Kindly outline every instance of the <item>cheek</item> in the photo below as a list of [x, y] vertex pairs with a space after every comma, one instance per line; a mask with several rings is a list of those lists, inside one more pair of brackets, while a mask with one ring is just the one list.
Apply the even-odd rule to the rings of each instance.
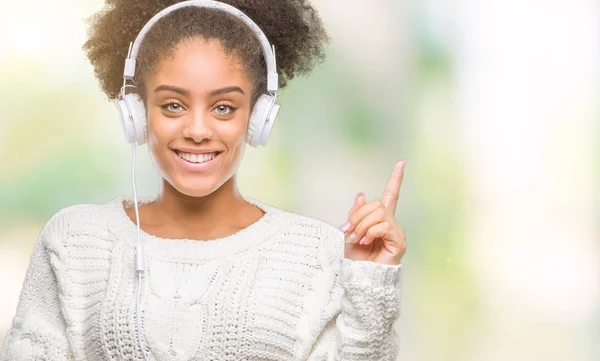
[[210, 142], [217, 142], [223, 144], [231, 151], [231, 148], [244, 141], [247, 130], [249, 115], [248, 109], [238, 109], [234, 117], [228, 120], [218, 120], [214, 122], [212, 126], [213, 138]]
[[163, 139], [172, 135], [176, 130], [176, 125], [177, 121], [163, 116], [160, 110], [151, 110], [148, 114], [148, 135], [156, 139]]
[[161, 113], [154, 112], [148, 112], [148, 127], [147, 140], [153, 161], [158, 168], [162, 168], [162, 166], [166, 156], [170, 156], [166, 151], [171, 151], [166, 147], [181, 134], [177, 120], [164, 117]]
[[246, 132], [247, 126], [247, 118], [243, 117], [236, 117], [236, 119], [232, 119], [228, 121], [222, 122], [216, 124], [213, 130], [214, 131], [213, 138], [224, 143], [234, 143]]

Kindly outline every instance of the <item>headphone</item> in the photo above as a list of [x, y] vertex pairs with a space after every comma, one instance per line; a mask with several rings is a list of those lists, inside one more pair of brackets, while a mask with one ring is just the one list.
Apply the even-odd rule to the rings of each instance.
[[249, 119], [246, 137], [246, 141], [251, 147], [265, 146], [271, 132], [275, 119], [280, 107], [276, 102], [276, 95], [278, 88], [278, 74], [276, 68], [275, 50], [257, 24], [246, 15], [238, 9], [230, 5], [216, 1], [208, 0], [190, 0], [175, 4], [164, 9], [152, 17], [144, 26], [129, 49], [123, 72], [123, 84], [117, 102], [117, 106], [126, 140], [131, 144], [143, 145], [147, 139], [147, 127], [146, 110], [142, 100], [136, 93], [125, 94], [125, 89], [134, 85], [127, 84], [127, 80], [132, 80], [134, 76], [137, 55], [141, 44], [148, 31], [158, 20], [172, 12], [184, 7], [194, 7], [218, 9], [233, 15], [247, 24], [256, 36], [261, 46], [267, 69], [267, 93], [260, 95], [253, 108]]
[[267, 69], [267, 93], [260, 95], [253, 108], [249, 119], [246, 142], [251, 146], [265, 145], [268, 139], [280, 107], [276, 102], [276, 95], [278, 88], [278, 75], [276, 70], [275, 47], [270, 45], [267, 38], [257, 25], [247, 16], [235, 7], [220, 2], [208, 0], [188, 0], [170, 6], [157, 13], [145, 24], [136, 38], [134, 43], [130, 45], [127, 58], [125, 62], [123, 76], [124, 81], [117, 101], [117, 105], [126, 139], [131, 144], [132, 152], [132, 178], [134, 205], [137, 230], [137, 244], [135, 250], [135, 259], [138, 284], [136, 297], [137, 338], [144, 360], [148, 361], [148, 356], [142, 342], [140, 312], [140, 298], [143, 275], [145, 270], [144, 257], [144, 249], [140, 239], [140, 224], [137, 195], [135, 181], [136, 154], [135, 146], [144, 144], [147, 139], [147, 127], [146, 110], [142, 100], [137, 93], [126, 94], [125, 89], [134, 86], [126, 83], [134, 78], [136, 60], [140, 45], [150, 28], [160, 19], [175, 10], [185, 7], [215, 8], [231, 14], [245, 22], [255, 34], [261, 46]]

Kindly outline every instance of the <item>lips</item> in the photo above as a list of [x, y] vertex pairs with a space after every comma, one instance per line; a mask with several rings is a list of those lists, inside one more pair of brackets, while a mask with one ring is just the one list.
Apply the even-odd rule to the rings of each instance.
[[214, 153], [221, 152], [224, 150], [216, 149], [205, 149], [177, 148], [169, 148], [174, 151], [179, 152], [194, 154], [201, 154]]
[[185, 152], [177, 150], [175, 150], [175, 152], [179, 158], [183, 159], [191, 163], [202, 163], [207, 162], [213, 159], [221, 153], [221, 152], [217, 151], [209, 153], [197, 153]]
[[213, 166], [219, 162], [222, 151], [214, 153], [195, 154], [172, 150], [172, 154], [176, 163], [180, 165], [184, 169], [190, 172], [202, 172], [210, 170]]

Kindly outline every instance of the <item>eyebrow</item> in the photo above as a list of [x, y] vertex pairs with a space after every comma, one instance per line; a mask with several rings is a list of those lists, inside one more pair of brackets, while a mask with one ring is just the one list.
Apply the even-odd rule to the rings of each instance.
[[[182, 88], [170, 85], [161, 85], [155, 88], [154, 92], [165, 91], [171, 91], [180, 94], [184, 96], [189, 97], [189, 92]], [[214, 96], [223, 94], [231, 92], [238, 92], [244, 95], [246, 94], [240, 87], [236, 86], [229, 86], [212, 91], [209, 95]]]
[[171, 91], [182, 95], [188, 97], [189, 95], [188, 91], [182, 88], [170, 85], [159, 85], [159, 86], [155, 88], [154, 92], [165, 91]]
[[212, 96], [219, 95], [231, 92], [238, 92], [242, 94], [243, 95], [245, 95], [245, 93], [240, 87], [236, 86], [228, 86], [230, 87], [226, 87], [212, 91], [210, 94], [210, 96]]

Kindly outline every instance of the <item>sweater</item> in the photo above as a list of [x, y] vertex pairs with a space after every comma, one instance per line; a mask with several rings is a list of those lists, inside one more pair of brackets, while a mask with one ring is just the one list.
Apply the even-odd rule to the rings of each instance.
[[[402, 265], [386, 265], [344, 258], [344, 233], [329, 223], [278, 208], [252, 198], [244, 198], [266, 212], [259, 220], [234, 234], [213, 240], [169, 239], [156, 237], [141, 230], [145, 267], [140, 298], [141, 338], [149, 360], [171, 361], [196, 360], [310, 360], [396, 360], [399, 352], [399, 338], [392, 324], [400, 316]], [[17, 309], [0, 351], [0, 361], [35, 360], [144, 361], [138, 342], [136, 310], [137, 274], [135, 270], [135, 247], [137, 243], [137, 227], [124, 210], [134, 205], [130, 197], [118, 197], [104, 203], [72, 205], [59, 211], [46, 223], [35, 244], [20, 294]], [[141, 198], [140, 204], [151, 202], [151, 198]]]

